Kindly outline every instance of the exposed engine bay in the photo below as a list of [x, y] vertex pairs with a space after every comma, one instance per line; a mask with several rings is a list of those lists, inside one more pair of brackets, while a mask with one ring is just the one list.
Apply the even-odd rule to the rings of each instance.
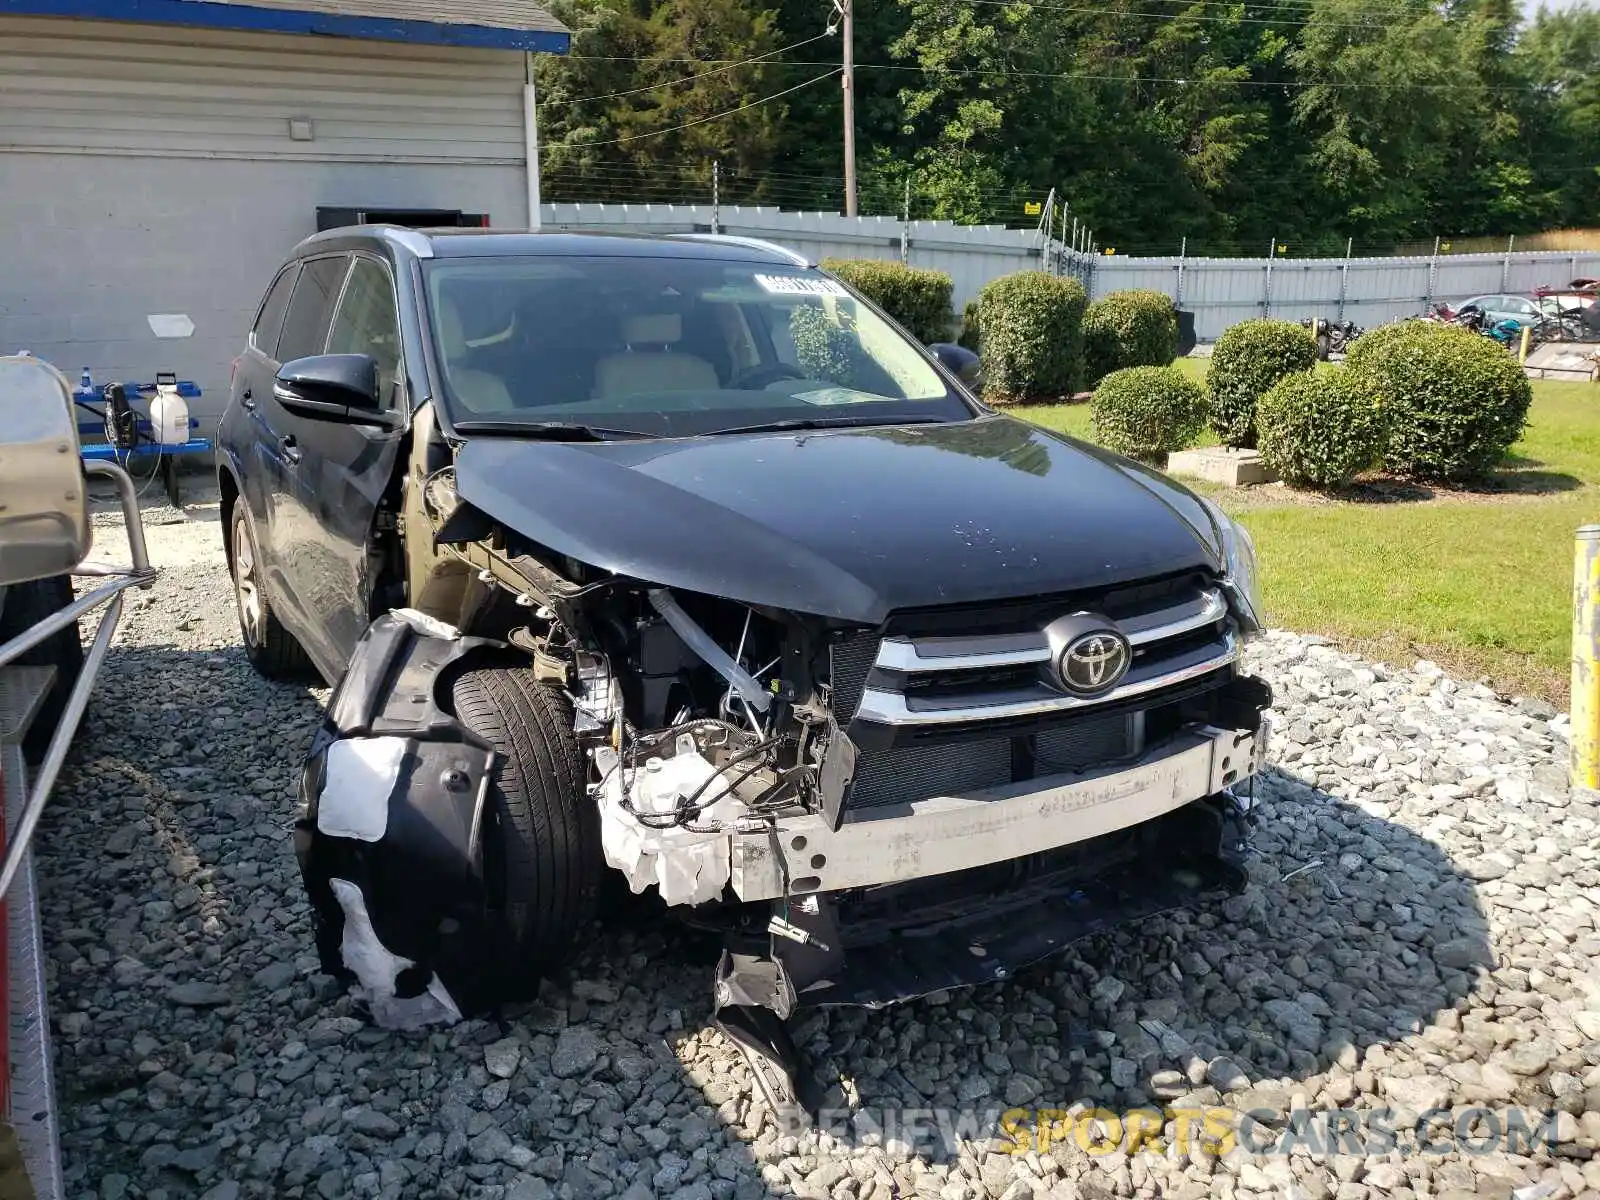
[[[816, 1102], [782, 1022], [801, 1004], [888, 1004], [953, 986], [997, 979], [1088, 934], [1243, 883], [1239, 863], [1251, 818], [1247, 785], [1265, 753], [1266, 685], [1236, 671], [1239, 618], [1218, 581], [1188, 576], [1105, 592], [1091, 613], [1032, 603], [987, 614], [921, 614], [877, 628], [655, 584], [554, 556], [457, 494], [454, 463], [444, 457], [409, 475], [396, 523], [408, 605], [375, 619], [337, 689], [307, 766], [297, 850], [316, 911], [324, 968], [356, 979], [376, 1020], [411, 1028], [484, 1010], [506, 997], [501, 926], [505, 891], [486, 799], [497, 751], [450, 712], [447, 680], [485, 658], [520, 663], [565, 698], [606, 865], [695, 924], [720, 931], [726, 944], [714, 986], [718, 1023], [745, 1052], [777, 1113]], [[1076, 692], [1069, 668], [1092, 675]]]

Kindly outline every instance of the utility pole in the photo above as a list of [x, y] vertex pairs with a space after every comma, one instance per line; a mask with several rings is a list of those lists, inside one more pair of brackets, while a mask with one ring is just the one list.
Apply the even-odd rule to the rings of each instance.
[[853, 217], [858, 215], [857, 198], [854, 110], [853, 63], [853, 0], [835, 0], [842, 22], [842, 74], [843, 132], [846, 216]]

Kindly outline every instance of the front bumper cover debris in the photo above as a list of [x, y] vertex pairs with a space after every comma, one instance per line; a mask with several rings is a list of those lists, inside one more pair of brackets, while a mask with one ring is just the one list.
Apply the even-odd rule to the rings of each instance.
[[[1223, 726], [1190, 730], [1151, 752], [1154, 763], [1194, 760], [1165, 792], [1172, 800], [1126, 822], [1071, 805], [1047, 804], [1054, 819], [1101, 831], [1096, 836], [1005, 861], [989, 862], [969, 852], [957, 828], [948, 842], [978, 865], [876, 886], [845, 886], [803, 895], [776, 895], [756, 881], [750, 891], [765, 898], [780, 934], [759, 935], [765, 923], [753, 918], [728, 937], [715, 982], [716, 1024], [743, 1054], [779, 1127], [796, 1129], [817, 1109], [826, 1086], [805, 1065], [783, 1022], [800, 1006], [852, 1006], [877, 1008], [949, 989], [1002, 980], [1088, 936], [1194, 904], [1208, 893], [1239, 892], [1247, 883], [1243, 863], [1255, 817], [1246, 795], [1235, 795], [1264, 764], [1270, 688], [1251, 676], [1232, 683], [1211, 718]], [[794, 842], [820, 867], [849, 866], [851, 859], [829, 848], [824, 816]], [[1098, 802], [1115, 809], [1138, 804], [1150, 784], [1137, 768]], [[785, 856], [787, 830], [745, 854], [751, 883], [766, 860]], [[879, 839], [882, 851], [914, 852], [908, 835]], [[1043, 825], [1018, 844], [1051, 847]], [[741, 861], [736, 847], [734, 888], [738, 890]], [[925, 863], [939, 856], [917, 846]], [[1043, 817], [1023, 803], [1024, 818]]]
[[[479, 1010], [492, 1001], [494, 968], [501, 960], [499, 922], [485, 877], [483, 847], [486, 794], [495, 753], [458, 723], [437, 701], [442, 676], [471, 653], [502, 648], [499, 643], [464, 636], [419, 614], [402, 611], [381, 616], [368, 627], [334, 693], [305, 763], [300, 787], [306, 814], [295, 825], [295, 850], [312, 906], [316, 943], [324, 972], [360, 983], [378, 1019], [403, 1024], [405, 1007], [392, 1001], [416, 1000], [418, 1012], [441, 1011], [423, 1000], [443, 990], [457, 1013]], [[351, 890], [335, 881], [357, 888], [371, 933], [346, 929]]]
[[826, 1085], [807, 1069], [783, 1022], [804, 1006], [861, 1006], [879, 1008], [949, 989], [1001, 981], [1091, 935], [1197, 903], [1206, 893], [1237, 893], [1246, 883], [1243, 861], [1253, 816], [1228, 792], [1200, 800], [1142, 826], [990, 869], [980, 868], [908, 883], [771, 901], [772, 912], [810, 935], [807, 943], [772, 935], [766, 943], [729, 936], [714, 986], [715, 1023], [743, 1054], [776, 1121], [785, 1130], [800, 1128], [819, 1105]]

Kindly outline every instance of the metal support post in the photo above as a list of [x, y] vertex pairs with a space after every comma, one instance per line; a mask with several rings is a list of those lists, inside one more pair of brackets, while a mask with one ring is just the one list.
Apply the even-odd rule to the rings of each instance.
[[1175, 307], [1181, 309], [1183, 304], [1184, 286], [1184, 276], [1187, 240], [1185, 236], [1181, 238], [1179, 259], [1176, 270]]
[[909, 229], [910, 221], [911, 185], [909, 176], [905, 179], [902, 218], [902, 226], [900, 246], [900, 257], [903, 264], [909, 263]]
[[1600, 788], [1600, 525], [1585, 525], [1576, 530], [1573, 590], [1573, 615], [1570, 710], [1571, 722], [1571, 786], [1592, 791]]
[[1432, 254], [1430, 258], [1427, 280], [1426, 294], [1424, 299], [1423, 312], [1425, 316], [1431, 309], [1433, 297], [1435, 292], [1438, 266], [1438, 258], [1440, 246], [1440, 238], [1436, 235]]
[[1269, 254], [1264, 272], [1263, 317], [1270, 317], [1271, 311], [1271, 297], [1272, 273], [1277, 243], [1275, 235], [1269, 247]]
[[720, 161], [714, 159], [712, 165], [711, 216], [710, 223], [710, 232], [714, 235], [720, 234]]
[[1348, 288], [1348, 280], [1353, 243], [1353, 237], [1347, 237], [1347, 246], [1340, 272], [1340, 282], [1337, 312], [1337, 320], [1342, 323], [1345, 318], [1345, 312]]

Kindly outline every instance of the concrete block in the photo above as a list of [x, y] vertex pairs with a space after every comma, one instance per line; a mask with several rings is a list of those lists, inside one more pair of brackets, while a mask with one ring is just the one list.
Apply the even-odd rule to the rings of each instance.
[[1195, 478], [1225, 486], [1236, 486], [1275, 482], [1279, 477], [1267, 467], [1256, 450], [1221, 447], [1208, 447], [1172, 453], [1168, 456], [1167, 471], [1171, 474]]

